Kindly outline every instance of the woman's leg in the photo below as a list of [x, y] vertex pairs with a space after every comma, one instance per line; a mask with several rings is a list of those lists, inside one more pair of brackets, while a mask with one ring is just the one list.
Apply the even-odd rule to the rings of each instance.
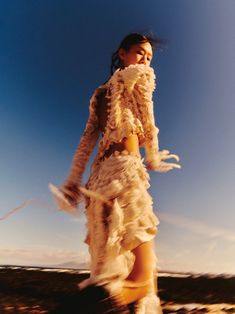
[[[131, 303], [139, 299], [145, 297], [148, 292], [152, 284], [151, 280], [153, 280], [153, 241], [149, 241], [141, 244], [132, 251], [135, 255], [135, 260], [133, 268], [131, 272], [124, 282], [124, 286], [122, 290], [122, 294], [124, 302], [127, 304]], [[143, 286], [137, 287], [133, 287], [138, 284]]]
[[152, 276], [153, 268], [153, 240], [151, 241], [145, 242], [139, 245], [139, 246], [132, 250], [135, 256], [135, 262], [133, 268], [131, 272], [127, 278], [127, 280], [139, 281], [143, 281], [148, 279]]

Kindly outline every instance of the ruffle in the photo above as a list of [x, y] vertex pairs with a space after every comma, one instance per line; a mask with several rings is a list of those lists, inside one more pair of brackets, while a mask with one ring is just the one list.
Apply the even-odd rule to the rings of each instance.
[[[91, 255], [95, 253], [94, 261], [105, 261], [109, 260], [109, 269], [112, 268], [110, 263], [119, 264], [116, 260], [115, 263], [113, 256], [119, 256], [121, 266], [123, 262], [123, 254], [130, 254], [126, 252], [132, 250], [140, 244], [154, 238], [157, 232], [157, 227], [159, 221], [153, 210], [153, 203], [151, 195], [146, 191], [150, 187], [149, 180], [149, 175], [143, 163], [143, 159], [128, 153], [126, 150], [121, 153], [114, 154], [98, 164], [93, 169], [89, 179], [86, 185], [87, 191], [86, 216], [87, 214], [87, 235], [85, 241], [91, 248]], [[94, 273], [103, 273], [96, 268], [101, 268], [97, 263], [94, 269]], [[104, 197], [107, 201], [112, 201], [112, 206], [104, 205]], [[104, 258], [104, 247], [109, 257]], [[91, 194], [89, 197], [89, 191], [95, 191], [97, 195]], [[97, 248], [97, 243], [103, 247]], [[90, 241], [96, 239], [94, 244]], [[101, 269], [105, 271], [106, 266]], [[102, 196], [99, 199], [98, 195]]]
[[[157, 227], [159, 221], [153, 210], [153, 203], [151, 195], [147, 191], [150, 186], [150, 177], [143, 162], [143, 158], [125, 150], [121, 152], [116, 151], [111, 155], [103, 160], [93, 164], [89, 178], [86, 187], [86, 209], [87, 223], [86, 221], [87, 233], [84, 242], [88, 245], [91, 258], [90, 268], [91, 272], [90, 278], [81, 283], [82, 287], [92, 284], [101, 284], [110, 283], [114, 290], [120, 289], [124, 281], [130, 273], [136, 260], [132, 250], [140, 244], [144, 242], [152, 240], [157, 234]], [[147, 296], [139, 300], [135, 313], [137, 314], [155, 313], [160, 303], [153, 284], [151, 290]], [[153, 281], [154, 283], [157, 266], [157, 259], [153, 250], [152, 258], [153, 272]]]
[[[100, 157], [102, 157], [107, 149], [114, 143], [120, 142], [126, 137], [132, 134], [137, 134], [138, 136], [140, 145], [142, 145], [152, 136], [152, 132], [154, 128], [152, 119], [151, 112], [150, 112], [142, 107], [153, 106], [151, 102], [152, 93], [155, 87], [155, 75], [152, 68], [143, 64], [137, 64], [135, 65], [131, 65], [119, 71], [117, 70], [105, 85], [110, 94], [108, 104], [108, 113], [109, 113], [106, 126], [101, 140], [99, 144], [98, 152]], [[142, 99], [139, 105], [137, 104], [134, 91], [139, 87], [144, 89], [149, 94], [147, 98], [145, 94], [146, 101]], [[153, 140], [156, 140], [155, 135]]]
[[[99, 136], [98, 122], [98, 118], [96, 114], [97, 96], [102, 86], [97, 89], [93, 95], [90, 100], [89, 109], [89, 117], [85, 127], [85, 129], [81, 137], [80, 142], [75, 152], [72, 163], [69, 175], [66, 180], [61, 189], [68, 187], [76, 185], [76, 186], [80, 186], [82, 181], [82, 176], [85, 170], [85, 168]], [[82, 195], [80, 195], [77, 200], [78, 205], [83, 201]]]
[[[115, 72], [108, 82], [98, 87], [92, 95], [89, 106], [89, 118], [79, 144], [75, 152], [70, 173], [62, 188], [69, 188], [74, 185], [81, 186], [82, 176], [85, 170], [86, 165], [95, 146], [99, 135], [98, 118], [96, 113], [97, 103], [97, 98], [100, 92], [105, 89], [107, 90], [108, 104], [108, 110], [109, 114], [103, 136], [100, 141], [98, 147], [98, 151], [95, 162], [100, 158], [104, 156], [106, 150], [114, 143], [118, 143], [132, 134], [137, 134], [140, 146], [145, 145], [145, 153], [147, 162], [157, 161], [154, 164], [158, 163], [158, 139], [157, 135], [159, 130], [155, 125], [153, 109], [152, 94], [155, 87], [155, 75], [152, 68], [143, 64], [135, 64]], [[79, 196], [77, 200], [78, 205], [84, 200]]]
[[118, 82], [122, 81], [125, 87], [128, 91], [130, 93], [133, 91], [134, 87], [138, 80], [145, 76], [148, 81], [148, 88], [150, 93], [152, 93], [155, 88], [155, 79], [156, 77], [153, 68], [147, 65], [143, 64], [132, 64], [120, 70], [116, 70], [112, 77], [112, 80]]

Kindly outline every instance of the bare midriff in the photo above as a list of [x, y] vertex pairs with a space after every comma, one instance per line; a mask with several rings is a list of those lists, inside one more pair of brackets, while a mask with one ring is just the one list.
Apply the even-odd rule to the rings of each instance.
[[[116, 151], [123, 152], [121, 151], [126, 150], [130, 153], [134, 153], [138, 156], [140, 156], [139, 145], [138, 135], [136, 134], [131, 134], [127, 137], [123, 138], [121, 142], [112, 143], [109, 148], [105, 151], [104, 156], [107, 157], [114, 153]], [[97, 114], [99, 122], [99, 128], [101, 132], [104, 132], [105, 130], [106, 125], [108, 117], [108, 105], [107, 98], [105, 98], [106, 91], [104, 89], [99, 95], [97, 99]]]

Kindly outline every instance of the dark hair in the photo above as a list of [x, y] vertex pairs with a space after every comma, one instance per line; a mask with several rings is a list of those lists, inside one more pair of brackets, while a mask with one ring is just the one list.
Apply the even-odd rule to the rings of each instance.
[[112, 54], [111, 64], [110, 71], [111, 69], [111, 74], [112, 76], [113, 72], [121, 66], [121, 61], [118, 54], [119, 49], [122, 48], [126, 51], [129, 51], [132, 46], [138, 44], [148, 42], [151, 44], [152, 48], [164, 47], [166, 45], [167, 41], [158, 37], [148, 35], [144, 35], [139, 33], [130, 33], [122, 40], [120, 45], [118, 49]]

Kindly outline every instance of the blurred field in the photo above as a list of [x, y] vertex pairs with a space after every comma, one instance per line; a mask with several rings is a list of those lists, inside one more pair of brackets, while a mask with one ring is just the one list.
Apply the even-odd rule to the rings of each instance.
[[[23, 314], [30, 313], [38, 314], [40, 313], [49, 314], [63, 297], [76, 291], [76, 284], [85, 278], [89, 277], [89, 273], [76, 270], [64, 270], [37, 268], [10, 267], [0, 267], [0, 314], [15, 314], [19, 313]], [[182, 314], [187, 313], [235, 313], [235, 276], [222, 276], [180, 274], [160, 273], [158, 280], [159, 295], [161, 300], [164, 313], [178, 313]]]

